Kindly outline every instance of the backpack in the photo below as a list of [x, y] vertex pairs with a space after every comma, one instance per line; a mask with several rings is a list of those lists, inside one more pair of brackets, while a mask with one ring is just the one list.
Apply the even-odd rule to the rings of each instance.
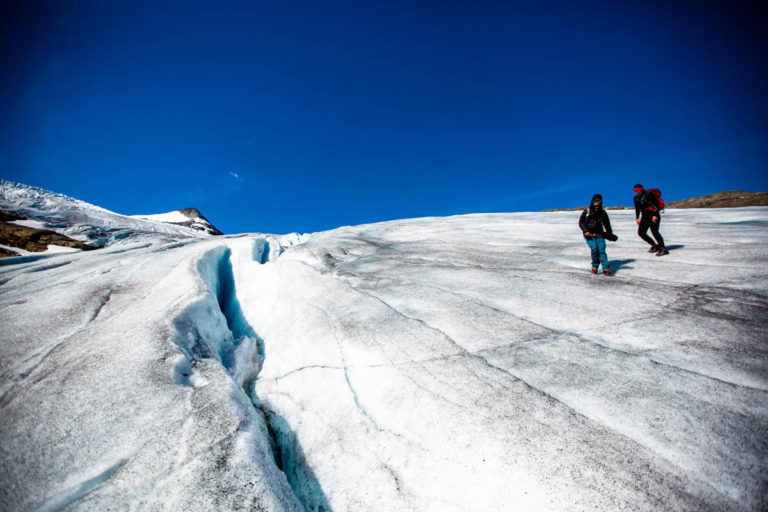
[[656, 188], [652, 188], [648, 190], [654, 197], [658, 205], [659, 211], [661, 211], [665, 209], [665, 203], [661, 196], [661, 192], [660, 189]]

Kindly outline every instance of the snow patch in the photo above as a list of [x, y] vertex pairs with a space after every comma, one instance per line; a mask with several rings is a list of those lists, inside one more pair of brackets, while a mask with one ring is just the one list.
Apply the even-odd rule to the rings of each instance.
[[10, 221], [9, 224], [15, 224], [20, 226], [32, 228], [37, 229], [48, 229], [46, 223], [41, 221], [31, 220], [17, 220], [15, 221]]
[[45, 253], [50, 254], [70, 253], [77, 252], [82, 252], [82, 250], [77, 248], [62, 246], [57, 245], [53, 244], [49, 244]]
[[30, 255], [39, 254], [41, 253], [35, 253], [21, 248], [0, 244], [0, 248], [8, 250], [16, 253], [21, 256], [26, 256]]
[[172, 223], [182, 223], [192, 220], [186, 216], [182, 213], [178, 211], [168, 212], [169, 213], [146, 215], [131, 215], [130, 217], [132, 218], [148, 220], [157, 222]]

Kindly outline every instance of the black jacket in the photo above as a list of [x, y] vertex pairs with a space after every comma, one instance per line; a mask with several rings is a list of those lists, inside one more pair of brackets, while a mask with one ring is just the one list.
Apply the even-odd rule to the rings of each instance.
[[659, 215], [660, 210], [658, 201], [655, 195], [648, 190], [644, 190], [641, 194], [634, 196], [634, 203], [636, 214], [636, 218], [640, 217], [642, 211], [647, 211], [651, 212], [655, 215]]
[[584, 234], [588, 232], [592, 235], [602, 237], [606, 235], [612, 234], [612, 230], [607, 212], [601, 208], [590, 207], [589, 209], [582, 212], [579, 222], [579, 226]]

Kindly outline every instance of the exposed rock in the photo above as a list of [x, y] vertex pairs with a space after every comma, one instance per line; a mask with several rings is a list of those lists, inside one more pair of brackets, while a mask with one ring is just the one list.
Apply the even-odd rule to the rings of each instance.
[[206, 232], [212, 235], [223, 235], [224, 233], [217, 229], [200, 211], [195, 208], [184, 208], [178, 211], [191, 220], [187, 222], [178, 224], [188, 227]]
[[0, 221], [8, 222], [12, 221], [21, 220], [26, 220], [26, 217], [15, 212], [0, 209]]
[[195, 208], [185, 208], [166, 213], [147, 215], [135, 215], [131, 217], [171, 225], [185, 227], [211, 235], [223, 235], [223, 233], [211, 224], [212, 223]]
[[0, 258], [7, 257], [15, 257], [20, 255], [20, 254], [7, 249], [1, 248], [0, 249]]
[[[16, 247], [33, 252], [44, 252], [48, 250], [48, 245], [51, 244], [79, 249], [86, 251], [95, 249], [96, 248], [82, 242], [49, 230], [38, 229], [12, 224], [4, 221], [0, 221], [0, 245]], [[19, 254], [5, 254], [5, 256], [16, 256]]]
[[676, 201], [666, 203], [666, 207], [671, 208], [723, 208], [736, 207], [759, 206], [768, 206], [768, 192], [727, 191]]
[[[703, 196], [685, 199], [676, 201], [666, 202], [666, 208], [723, 208], [757, 206], [768, 206], [768, 192], [726, 191], [716, 193]], [[578, 211], [586, 208], [586, 206], [577, 208], [563, 208], [542, 210], [546, 212], [569, 211]], [[616, 210], [631, 209], [634, 207], [620, 206], [605, 207], [606, 210]]]
[[[570, 208], [565, 208], [553, 209], [541, 210], [544, 212], [548, 212], [571, 211], [580, 211], [588, 208], [588, 206], [586, 205], [582, 207]], [[623, 210], [630, 209], [629, 207], [621, 206], [612, 206], [603, 208], [606, 210]]]

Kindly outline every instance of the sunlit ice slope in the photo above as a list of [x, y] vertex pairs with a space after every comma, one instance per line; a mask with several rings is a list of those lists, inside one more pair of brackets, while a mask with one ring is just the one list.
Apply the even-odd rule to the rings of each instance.
[[0, 266], [0, 451], [1, 509], [17, 510], [102, 510], [108, 508], [182, 510], [486, 511], [501, 510], [759, 510], [765, 508], [768, 477], [768, 361], [766, 354], [768, 291], [768, 207], [723, 210], [667, 211], [661, 225], [671, 254], [656, 258], [636, 236], [633, 211], [610, 212], [619, 241], [607, 247], [615, 276], [591, 275], [589, 251], [577, 226], [578, 212], [497, 214], [407, 220], [337, 229], [304, 237], [249, 235], [50, 257]]

